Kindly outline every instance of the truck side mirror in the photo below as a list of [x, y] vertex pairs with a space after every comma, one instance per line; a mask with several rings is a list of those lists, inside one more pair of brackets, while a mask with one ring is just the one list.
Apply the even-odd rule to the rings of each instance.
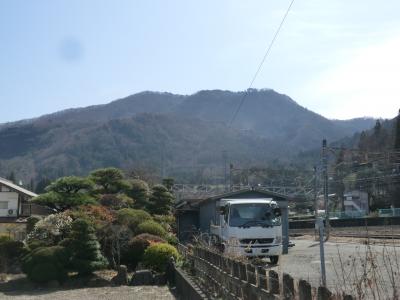
[[226, 206], [221, 206], [219, 209], [219, 211], [221, 215], [225, 215], [226, 213]]
[[280, 217], [282, 214], [281, 209], [278, 207], [277, 207], [273, 209], [273, 213], [275, 217]]

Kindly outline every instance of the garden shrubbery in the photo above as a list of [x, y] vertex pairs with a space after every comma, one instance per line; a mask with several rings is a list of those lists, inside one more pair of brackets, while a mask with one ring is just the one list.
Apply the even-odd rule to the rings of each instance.
[[149, 246], [145, 251], [143, 257], [143, 261], [145, 265], [155, 271], [159, 272], [163, 272], [165, 271], [170, 258], [173, 257], [176, 261], [179, 257], [179, 255], [176, 248], [166, 243], [158, 243]]
[[[138, 179], [126, 178], [122, 171], [114, 168], [107, 168], [94, 171], [89, 177], [64, 177], [53, 182], [46, 188], [46, 192], [32, 201], [44, 205], [58, 212], [41, 220], [30, 218], [28, 222], [29, 232], [25, 241], [22, 263], [23, 270], [32, 281], [42, 283], [52, 280], [57, 280], [61, 282], [68, 277], [68, 272], [77, 272], [79, 276], [88, 275], [97, 270], [108, 266], [115, 268], [121, 264], [125, 264], [131, 269], [135, 269], [140, 262], [158, 272], [164, 270], [170, 257], [178, 258], [177, 250], [172, 246], [178, 243], [174, 234], [175, 230], [175, 219], [171, 212], [171, 207], [173, 198], [171, 186], [167, 188], [161, 185], [155, 185], [150, 188], [146, 182]], [[0, 254], [2, 249], [0, 240]]]
[[69, 254], [66, 248], [59, 246], [53, 246], [49, 247], [40, 247], [32, 251], [28, 254], [22, 259], [22, 270], [26, 273], [28, 278], [33, 281], [39, 283], [44, 283], [52, 280], [56, 280], [62, 283], [67, 277], [67, 268], [69, 261]]
[[137, 209], [125, 208], [117, 211], [117, 219], [119, 224], [125, 225], [129, 227], [132, 231], [135, 231], [137, 226], [142, 223], [146, 221], [148, 221], [152, 219], [151, 215], [147, 212], [143, 210]]
[[145, 251], [151, 244], [160, 243], [165, 243], [166, 241], [161, 237], [145, 233], [137, 235], [130, 240], [126, 249], [123, 254], [123, 258], [122, 259], [124, 264], [126, 264], [129, 268], [134, 269], [141, 260], [142, 262], [143, 255]]
[[23, 251], [23, 243], [19, 241], [15, 241], [10, 238], [5, 236], [1, 236], [0, 239], [0, 272], [7, 272], [10, 266], [16, 263], [18, 258], [22, 255]]
[[149, 220], [142, 223], [141, 223], [137, 226], [136, 233], [139, 234], [146, 233], [158, 236], [163, 238], [167, 236], [167, 233], [165, 229], [158, 223], [152, 220]]
[[91, 274], [92, 272], [106, 267], [107, 263], [100, 251], [100, 245], [95, 234], [95, 231], [91, 224], [87, 221], [82, 219], [77, 219], [72, 224], [70, 237], [63, 243], [68, 246], [68, 248], [71, 253], [70, 263], [73, 270], [77, 271], [81, 275]]

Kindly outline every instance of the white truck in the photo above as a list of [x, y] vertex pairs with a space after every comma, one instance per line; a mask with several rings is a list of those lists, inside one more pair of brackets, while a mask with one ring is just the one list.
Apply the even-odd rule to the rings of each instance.
[[249, 258], [256, 257], [269, 257], [273, 264], [277, 263], [282, 252], [282, 238], [281, 211], [276, 202], [271, 199], [221, 199], [217, 207], [219, 207], [219, 218], [216, 223], [210, 225], [211, 240], [222, 252], [249, 257]]

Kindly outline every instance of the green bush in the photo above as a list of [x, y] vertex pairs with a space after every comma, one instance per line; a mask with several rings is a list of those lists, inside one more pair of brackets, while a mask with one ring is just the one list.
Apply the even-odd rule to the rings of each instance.
[[69, 260], [69, 256], [67, 251], [64, 247], [58, 246], [54, 246], [50, 247], [44, 247], [38, 248], [34, 250], [25, 256], [22, 260], [22, 270], [26, 273], [28, 278], [34, 282], [40, 283], [44, 283], [48, 282], [52, 280], [56, 280], [62, 283], [67, 277], [67, 272], [66, 267]]
[[171, 232], [176, 232], [176, 221], [175, 216], [171, 215], [154, 215], [153, 218], [156, 222], [161, 224], [165, 229], [166, 231]]
[[0, 272], [7, 272], [9, 267], [10, 266], [17, 262], [17, 259], [22, 255], [23, 251], [23, 246], [24, 246], [22, 242], [13, 240], [12, 239], [8, 237], [4, 236], [0, 237]]
[[40, 221], [41, 219], [41, 218], [33, 216], [31, 216], [27, 218], [26, 231], [28, 235], [34, 228], [36, 223]]
[[170, 244], [174, 246], [178, 245], [179, 241], [175, 235], [170, 234], [170, 236], [169, 234], [166, 238], [166, 241]]
[[137, 234], [146, 233], [147, 233], [158, 236], [163, 238], [167, 236], [167, 232], [166, 231], [160, 224], [155, 222], [156, 221], [148, 220], [138, 225], [136, 231]]
[[125, 208], [117, 211], [117, 220], [119, 224], [128, 226], [132, 231], [136, 231], [136, 228], [139, 224], [152, 219], [152, 218], [149, 213], [143, 210], [133, 209], [129, 208]]
[[145, 251], [143, 257], [143, 261], [145, 265], [155, 271], [160, 272], [164, 272], [166, 269], [169, 260], [172, 256], [176, 261], [179, 256], [178, 252], [176, 248], [166, 243], [158, 243], [149, 246]]
[[77, 219], [72, 224], [70, 237], [63, 242], [71, 253], [71, 267], [81, 275], [91, 274], [95, 270], [101, 269], [107, 266], [107, 262], [100, 251], [100, 245], [95, 234], [95, 229], [87, 220], [81, 219]]
[[36, 249], [41, 247], [45, 247], [49, 246], [47, 242], [40, 240], [30, 240], [32, 241], [27, 241], [26, 245], [27, 245], [29, 251], [32, 251]]
[[143, 255], [145, 251], [151, 244], [158, 243], [165, 243], [166, 241], [160, 237], [150, 234], [145, 233], [137, 235], [128, 242], [127, 248], [122, 254], [121, 260], [123, 264], [126, 264], [129, 268], [134, 269], [141, 260], [142, 262]]

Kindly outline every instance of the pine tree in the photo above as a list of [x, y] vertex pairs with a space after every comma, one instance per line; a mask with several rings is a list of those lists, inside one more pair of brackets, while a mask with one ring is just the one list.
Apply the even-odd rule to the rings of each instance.
[[69, 242], [67, 242], [69, 247], [68, 247], [71, 251], [71, 265], [73, 269], [77, 271], [81, 275], [86, 275], [90, 274], [94, 271], [103, 268], [107, 265], [107, 261], [101, 253], [100, 250], [100, 245], [96, 237], [95, 233], [95, 229], [86, 220], [80, 219], [76, 219], [72, 224], [71, 232]]
[[168, 190], [165, 186], [161, 185], [155, 185], [152, 189], [152, 194], [149, 200], [149, 204], [148, 208], [151, 213], [154, 214], [158, 214], [163, 215], [168, 214], [170, 213], [174, 197]]

